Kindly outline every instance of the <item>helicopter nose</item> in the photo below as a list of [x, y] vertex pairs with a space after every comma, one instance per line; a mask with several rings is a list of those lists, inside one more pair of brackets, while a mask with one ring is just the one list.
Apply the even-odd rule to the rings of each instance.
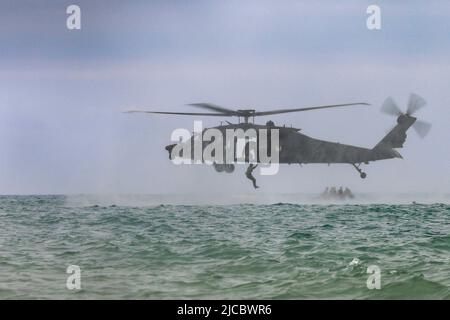
[[168, 145], [164, 148], [168, 151], [169, 155], [169, 159], [172, 160], [172, 150], [175, 146], [177, 144], [170, 144], [172, 145]]

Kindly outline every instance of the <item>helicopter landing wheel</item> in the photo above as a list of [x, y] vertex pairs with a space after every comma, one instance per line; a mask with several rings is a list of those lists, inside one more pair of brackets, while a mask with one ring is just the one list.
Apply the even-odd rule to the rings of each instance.
[[360, 172], [360, 176], [363, 180], [364, 179], [367, 177], [367, 174], [360, 169], [360, 165], [362, 164], [357, 165], [353, 163], [352, 164], [354, 167], [358, 172], [359, 174]]

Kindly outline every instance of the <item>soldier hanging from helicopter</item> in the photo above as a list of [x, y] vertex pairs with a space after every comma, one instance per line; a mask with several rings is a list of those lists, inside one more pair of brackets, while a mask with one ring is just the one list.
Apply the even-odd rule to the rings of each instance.
[[254, 176], [252, 174], [253, 170], [258, 166], [258, 164], [254, 164], [250, 163], [248, 168], [247, 169], [245, 174], [248, 179], [251, 180], [255, 189], [259, 188], [256, 184], [256, 180]]

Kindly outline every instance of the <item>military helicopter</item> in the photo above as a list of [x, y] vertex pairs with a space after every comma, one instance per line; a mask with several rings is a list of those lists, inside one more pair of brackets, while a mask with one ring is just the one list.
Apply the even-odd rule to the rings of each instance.
[[[370, 164], [368, 162], [403, 157], [394, 149], [403, 147], [406, 140], [406, 131], [412, 126], [422, 139], [430, 131], [431, 124], [418, 120], [413, 115], [426, 104], [425, 100], [416, 94], [411, 93], [405, 113], [402, 111], [391, 97], [387, 98], [382, 105], [381, 109], [383, 113], [397, 117], [397, 124], [372, 148], [365, 148], [312, 138], [300, 132], [301, 129], [292, 127], [278, 126], [269, 120], [264, 124], [255, 124], [255, 117], [268, 116], [287, 113], [308, 111], [331, 108], [362, 106], [369, 106], [370, 104], [361, 102], [288, 109], [281, 109], [265, 111], [259, 111], [252, 109], [241, 109], [235, 110], [210, 103], [194, 103], [188, 105], [210, 111], [208, 112], [173, 112], [138, 110], [129, 110], [125, 113], [142, 113], [164, 115], [204, 116], [225, 117], [238, 117], [238, 123], [227, 122], [226, 126], [222, 124], [213, 128], [224, 133], [228, 130], [235, 130], [240, 129], [244, 130], [253, 129], [259, 133], [264, 129], [269, 131], [278, 130], [279, 136], [279, 155], [278, 164], [307, 164], [311, 163], [334, 164], [348, 164], [354, 167], [363, 180], [368, 175], [360, 169], [362, 164]], [[235, 156], [231, 162], [212, 163], [217, 172], [233, 173], [236, 164], [240, 163]], [[187, 141], [167, 145], [166, 149], [169, 153], [169, 159], [173, 157], [172, 151], [178, 144], [194, 144], [195, 134]], [[256, 163], [267, 164], [258, 156], [251, 162], [248, 145], [246, 145], [244, 163]], [[203, 150], [208, 146], [209, 142], [202, 141]], [[268, 145], [272, 142], [269, 133]]]

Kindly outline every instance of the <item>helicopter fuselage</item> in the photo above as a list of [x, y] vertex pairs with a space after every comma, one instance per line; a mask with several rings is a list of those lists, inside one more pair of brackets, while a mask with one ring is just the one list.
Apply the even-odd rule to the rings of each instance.
[[[268, 135], [267, 141], [268, 145], [265, 151], [271, 156], [271, 145], [273, 142], [273, 133], [275, 129], [278, 133], [278, 159], [277, 163], [284, 164], [296, 164], [319, 163], [329, 164], [334, 163], [345, 163], [349, 164], [364, 163], [371, 161], [401, 157], [398, 152], [390, 148], [375, 148], [371, 149], [312, 138], [304, 134], [300, 133], [300, 129], [291, 127], [270, 125], [262, 125], [249, 123], [234, 124], [222, 125], [210, 128], [204, 129], [201, 135], [193, 135], [189, 141], [179, 142], [182, 144], [192, 144], [192, 150], [196, 139], [202, 138], [205, 132], [211, 129], [215, 129], [221, 132], [224, 137], [228, 134], [240, 131], [248, 132], [253, 129], [258, 138], [263, 131]], [[268, 164], [268, 161], [264, 161], [260, 156], [260, 143], [256, 144], [258, 149], [256, 153], [258, 155], [251, 161], [249, 143], [247, 142], [244, 150], [245, 154], [244, 161], [238, 161], [237, 156], [234, 157], [232, 163], [246, 163], [250, 162]], [[173, 144], [166, 147], [169, 152], [169, 157], [172, 157], [172, 149], [177, 144]], [[202, 141], [202, 151], [212, 142], [210, 141]], [[228, 146], [224, 142], [223, 146], [225, 154], [230, 151]], [[236, 144], [230, 147], [236, 151]], [[193, 153], [189, 155], [191, 159], [195, 158]], [[225, 161], [225, 155], [223, 164], [231, 161]], [[183, 154], [177, 156], [183, 157]]]

